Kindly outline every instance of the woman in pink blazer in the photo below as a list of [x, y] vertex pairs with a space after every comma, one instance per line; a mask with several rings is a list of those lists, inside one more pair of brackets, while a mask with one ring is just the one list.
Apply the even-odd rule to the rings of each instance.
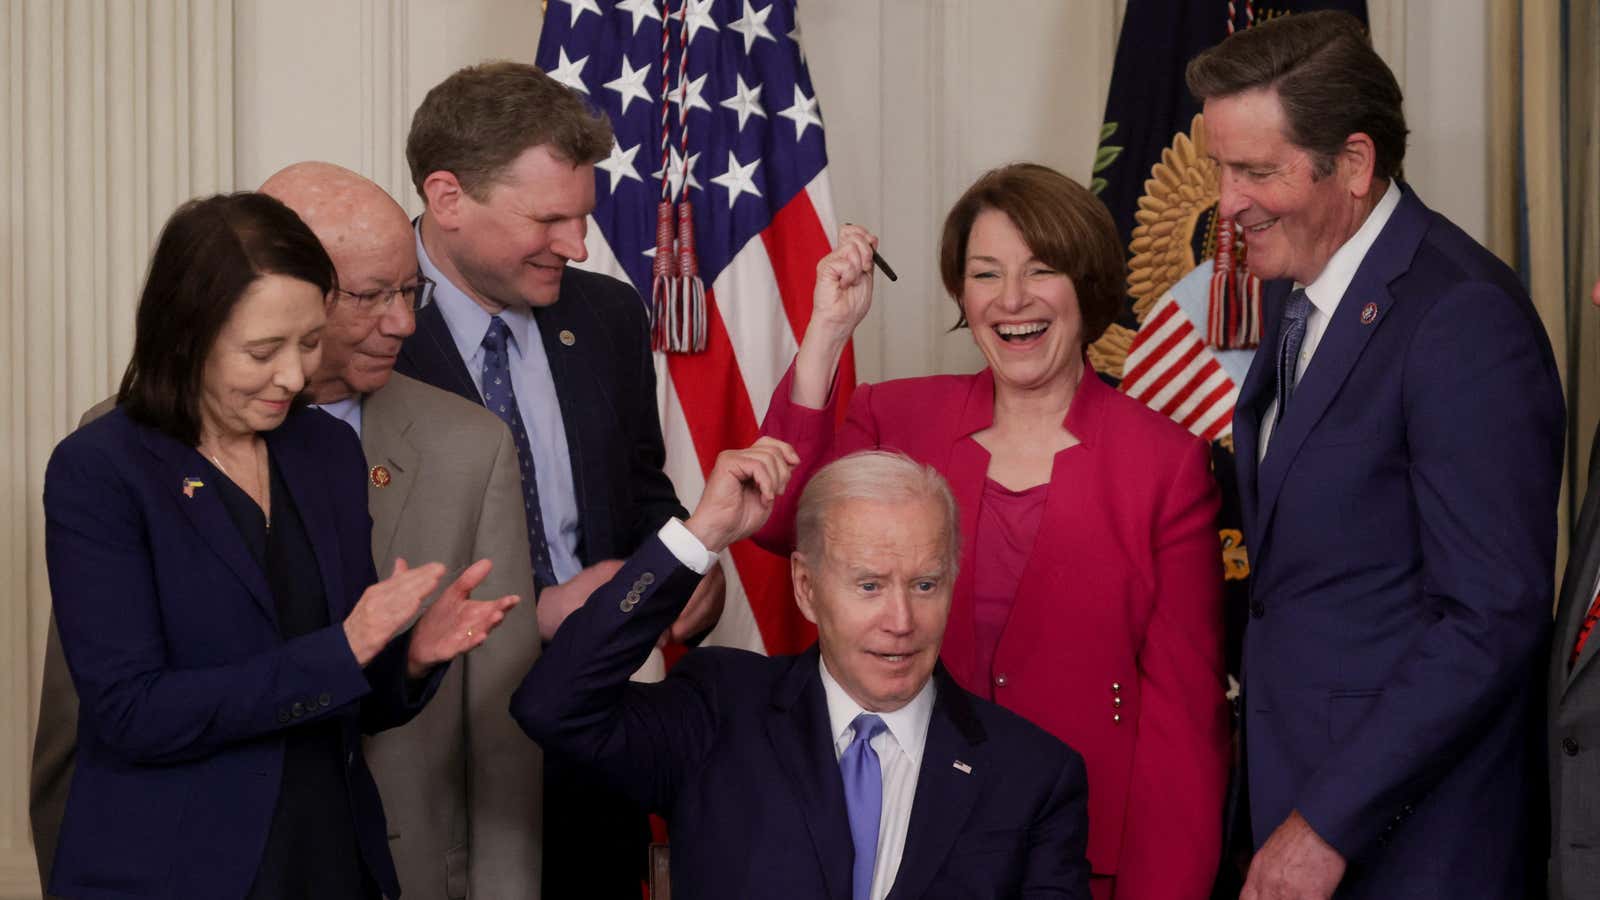
[[837, 249], [820, 263], [812, 319], [790, 372], [776, 389], [762, 430], [795, 445], [803, 462], [758, 541], [780, 554], [792, 551], [793, 502], [808, 475], [833, 458], [861, 448], [891, 447], [938, 468], [951, 484], [962, 508], [962, 560], [941, 659], [961, 685], [1024, 715], [1083, 754], [1089, 774], [1089, 856], [1096, 900], [1184, 900], [1208, 897], [1218, 864], [1230, 742], [1224, 686], [1220, 551], [1214, 520], [1220, 503], [1206, 444], [1173, 422], [1103, 384], [1086, 365], [1084, 348], [1105, 330], [1121, 306], [1125, 258], [1102, 202], [1072, 180], [1046, 167], [1021, 163], [988, 172], [960, 198], [945, 222], [940, 258], [941, 276], [989, 365], [977, 375], [915, 378], [859, 387], [840, 426], [830, 414], [832, 382], [842, 348], [871, 305], [873, 235], [845, 225]]

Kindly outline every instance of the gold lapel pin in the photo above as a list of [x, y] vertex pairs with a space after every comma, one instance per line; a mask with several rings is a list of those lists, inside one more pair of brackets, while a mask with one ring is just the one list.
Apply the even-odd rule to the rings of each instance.
[[380, 488], [386, 487], [392, 482], [392, 477], [387, 467], [380, 465], [374, 465], [370, 471], [370, 480], [373, 486]]
[[198, 478], [192, 477], [185, 477], [182, 481], [182, 491], [185, 497], [191, 499], [194, 497], [196, 489], [204, 486], [204, 482]]
[[574, 346], [576, 342], [576, 338], [573, 332], [567, 329], [560, 330], [558, 337], [561, 343], [565, 346], [570, 347]]

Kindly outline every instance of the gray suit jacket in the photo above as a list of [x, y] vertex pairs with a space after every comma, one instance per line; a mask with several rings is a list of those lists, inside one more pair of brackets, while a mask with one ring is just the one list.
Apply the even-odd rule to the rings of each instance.
[[[542, 768], [540, 751], [508, 715], [509, 698], [540, 652], [533, 583], [514, 442], [504, 424], [487, 410], [397, 373], [385, 388], [367, 397], [362, 408], [363, 449], [370, 467], [382, 466], [389, 478], [383, 488], [368, 480], [373, 557], [381, 576], [392, 570], [394, 559], [443, 562], [450, 578], [479, 557], [494, 560], [494, 570], [474, 595], [487, 598], [513, 593], [524, 598], [489, 641], [452, 665], [429, 705], [406, 726], [368, 738], [363, 752], [381, 793], [401, 889], [408, 898], [538, 898], [542, 871]], [[77, 699], [51, 622], [30, 785], [30, 814], [40, 871], [46, 882], [70, 783], [76, 735]], [[88, 412], [85, 422], [110, 409], [109, 401]]]
[[1600, 451], [1600, 430], [1591, 446], [1588, 486], [1564, 575], [1558, 604], [1548, 678], [1548, 752], [1552, 834], [1549, 896], [1554, 900], [1575, 900], [1592, 897], [1600, 878], [1600, 665], [1595, 661], [1600, 649], [1600, 634], [1591, 634], [1575, 664], [1568, 668], [1568, 658], [1593, 598], [1600, 567]]

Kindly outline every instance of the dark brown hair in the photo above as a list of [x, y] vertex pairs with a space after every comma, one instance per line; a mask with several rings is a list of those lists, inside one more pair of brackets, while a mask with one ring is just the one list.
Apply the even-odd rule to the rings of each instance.
[[425, 201], [424, 180], [438, 170], [453, 172], [464, 191], [481, 201], [508, 165], [530, 147], [547, 146], [558, 157], [575, 165], [593, 164], [609, 155], [614, 135], [605, 114], [590, 108], [582, 97], [534, 66], [504, 60], [459, 69], [428, 92], [413, 117], [405, 151], [414, 186]]
[[191, 445], [198, 443], [200, 424], [199, 401], [205, 362], [217, 338], [239, 300], [261, 275], [277, 274], [308, 282], [327, 294], [336, 283], [335, 268], [318, 239], [294, 212], [272, 197], [252, 191], [191, 200], [175, 210], [160, 234], [136, 313], [134, 350], [117, 395], [117, 402], [131, 418]]
[[[1020, 231], [1032, 253], [1045, 264], [1071, 278], [1083, 320], [1085, 345], [1098, 339], [1115, 318], [1123, 302], [1126, 275], [1125, 258], [1111, 214], [1100, 200], [1071, 178], [1042, 165], [1019, 162], [986, 172], [964, 193], [945, 218], [938, 265], [945, 288], [960, 309], [968, 243], [974, 221], [983, 210], [992, 209], [1005, 213]], [[961, 310], [956, 328], [966, 325], [965, 310]]]
[[1336, 160], [1350, 134], [1366, 133], [1375, 145], [1374, 176], [1387, 180], [1401, 175], [1408, 131], [1402, 109], [1403, 95], [1391, 70], [1376, 53], [1359, 20], [1343, 12], [1323, 10], [1283, 16], [1235, 34], [1190, 61], [1186, 71], [1187, 88], [1202, 102], [1264, 88], [1275, 91], [1284, 112], [1290, 141], [1312, 155], [1316, 177], [1331, 174]]

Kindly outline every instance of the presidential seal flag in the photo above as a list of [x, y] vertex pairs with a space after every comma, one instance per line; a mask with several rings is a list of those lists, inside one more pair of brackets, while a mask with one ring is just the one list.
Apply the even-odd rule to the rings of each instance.
[[[765, 408], [809, 321], [817, 260], [829, 252], [835, 229], [821, 113], [803, 55], [795, 0], [551, 0], [547, 7], [536, 64], [608, 114], [617, 137], [610, 156], [596, 166], [597, 205], [587, 240], [588, 268], [629, 280], [652, 309], [668, 474], [691, 509], [718, 452], [754, 442]], [[742, 541], [724, 559], [729, 602], [712, 641], [776, 654], [798, 652], [816, 633], [791, 603], [786, 561]], [[855, 381], [851, 352], [847, 349], [838, 374], [841, 411]]]

